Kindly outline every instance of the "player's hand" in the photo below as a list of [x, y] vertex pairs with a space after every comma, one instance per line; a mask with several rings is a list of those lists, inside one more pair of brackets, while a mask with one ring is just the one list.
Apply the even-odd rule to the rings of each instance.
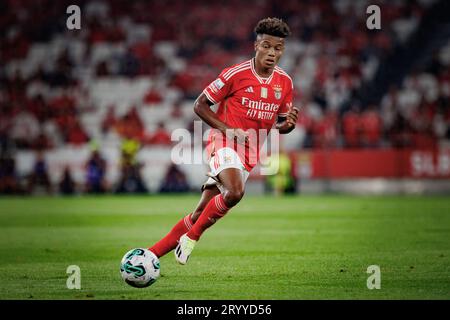
[[298, 118], [299, 109], [295, 107], [292, 107], [289, 111], [286, 117], [286, 121], [289, 128], [296, 125]]

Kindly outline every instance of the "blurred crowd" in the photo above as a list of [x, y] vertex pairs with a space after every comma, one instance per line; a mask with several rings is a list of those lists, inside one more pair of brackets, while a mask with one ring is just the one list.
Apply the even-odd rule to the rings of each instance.
[[[91, 150], [83, 169], [84, 176], [81, 182], [74, 178], [69, 166], [65, 167], [58, 181], [52, 181], [49, 163], [42, 151], [36, 153], [30, 173], [24, 177], [17, 174], [15, 158], [7, 155], [0, 158], [0, 194], [59, 194], [63, 195], [112, 193], [119, 194], [143, 194], [149, 192], [142, 175], [142, 165], [137, 159], [137, 154], [141, 146], [138, 141], [126, 139], [122, 143], [119, 162], [120, 178], [114, 184], [107, 180], [107, 161], [95, 144], [91, 145]], [[167, 167], [157, 191], [161, 193], [170, 193], [189, 192], [191, 188], [183, 171], [176, 164], [172, 164]]]
[[[380, 64], [400, 44], [405, 43], [417, 29], [423, 16], [435, 0], [397, 1], [374, 1], [381, 6], [382, 30], [369, 32], [366, 27], [368, 1], [335, 0], [297, 1], [251, 0], [203, 1], [119, 1], [75, 1], [81, 8], [81, 30], [67, 30], [65, 9], [74, 1], [27, 0], [5, 0], [0, 3], [0, 57], [2, 64], [0, 71], [0, 116], [1, 178], [6, 177], [16, 150], [34, 150], [41, 152], [69, 145], [83, 145], [93, 140], [103, 144], [113, 140], [119, 147], [125, 139], [135, 139], [141, 146], [171, 145], [170, 131], [179, 126], [191, 129], [193, 120], [192, 103], [205, 86], [217, 76], [223, 68], [248, 58], [253, 54], [253, 27], [261, 17], [276, 16], [286, 19], [292, 31], [281, 65], [294, 79], [296, 104], [302, 108], [298, 126], [285, 143], [288, 152], [305, 148], [430, 147], [450, 137], [450, 43], [435, 54], [431, 64], [408, 75], [401, 84], [390, 88], [378, 105], [364, 105], [355, 97], [362, 84], [372, 81]], [[118, 77], [132, 86], [140, 83], [136, 95], [128, 90], [119, 90], [114, 81]], [[46, 181], [38, 174], [29, 181]], [[132, 170], [123, 169], [124, 175], [133, 175]], [[38, 165], [37, 172], [45, 171], [45, 165]], [[103, 188], [100, 183], [92, 188], [99, 190]], [[106, 90], [97, 90], [101, 84]]]

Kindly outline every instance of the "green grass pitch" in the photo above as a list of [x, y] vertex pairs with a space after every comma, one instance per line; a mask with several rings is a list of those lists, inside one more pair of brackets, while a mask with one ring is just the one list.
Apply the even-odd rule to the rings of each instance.
[[[203, 235], [186, 266], [177, 265], [172, 253], [161, 258], [162, 275], [154, 285], [143, 289], [131, 288], [122, 281], [119, 271], [119, 262], [126, 251], [135, 247], [148, 247], [167, 233], [173, 225], [196, 205], [200, 195], [160, 196], [147, 196], [50, 198], [0, 198], [0, 299], [291, 299], [450, 299], [450, 198], [409, 196], [401, 197], [362, 197], [337, 195], [273, 197], [269, 196], [245, 196], [242, 202]], [[69, 290], [66, 286], [68, 265], [78, 265], [81, 270], [81, 290]], [[367, 268], [371, 265], [379, 265], [381, 272], [381, 289], [368, 290], [367, 285]]]

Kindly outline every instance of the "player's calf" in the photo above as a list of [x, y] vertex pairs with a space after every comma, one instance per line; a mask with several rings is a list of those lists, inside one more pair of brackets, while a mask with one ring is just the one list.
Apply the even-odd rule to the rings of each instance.
[[211, 199], [220, 193], [219, 189], [215, 186], [211, 186], [203, 190], [201, 198], [195, 209], [191, 215], [192, 224], [195, 224], [201, 214]]

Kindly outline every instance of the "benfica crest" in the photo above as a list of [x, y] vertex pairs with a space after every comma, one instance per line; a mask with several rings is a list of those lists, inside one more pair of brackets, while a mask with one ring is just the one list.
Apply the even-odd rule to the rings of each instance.
[[279, 85], [275, 85], [273, 86], [274, 94], [276, 99], [281, 99], [282, 93], [282, 87]]

